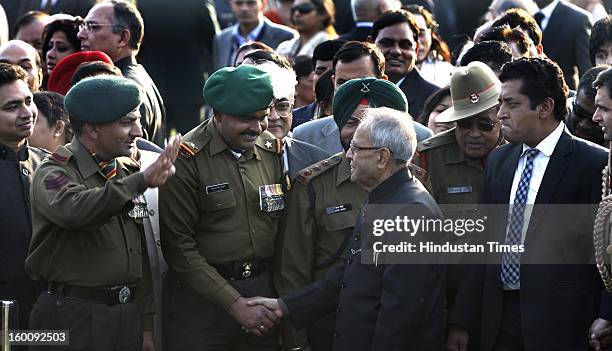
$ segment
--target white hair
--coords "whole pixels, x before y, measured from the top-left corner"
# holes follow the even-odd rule
[[[358,128],[364,129],[374,147],[387,148],[391,151],[394,159],[407,162],[411,160],[414,154],[417,143],[416,134],[414,129],[412,117],[407,113],[385,107],[378,108],[370,108],[365,111],[363,119]]]
[[[273,86],[274,98],[278,99],[287,98],[292,103],[294,102],[295,92],[295,88],[297,81],[295,72],[291,69],[283,68],[270,61],[265,61],[265,62],[257,64],[255,66],[265,72],[270,74]]]

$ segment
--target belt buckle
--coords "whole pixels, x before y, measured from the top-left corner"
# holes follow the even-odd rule
[[[119,303],[123,304],[127,302],[128,302],[129,299],[131,295],[131,291],[129,287],[125,286],[124,286],[120,288],[118,295],[118,299]]]
[[[252,263],[251,261],[247,261],[242,263],[243,273],[242,271],[242,276],[244,279],[249,278],[252,274]]]

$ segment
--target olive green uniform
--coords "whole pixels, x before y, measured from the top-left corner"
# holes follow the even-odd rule
[[[350,162],[344,153],[340,153],[311,166],[300,172],[296,182],[289,195],[286,212],[281,223],[281,236],[277,253],[277,261],[275,275],[275,286],[280,294],[285,294],[323,278],[326,272],[342,261],[341,253],[356,223],[361,206],[368,194],[356,184],[350,181]],[[313,350],[332,348],[335,313],[309,328],[308,337],[310,345]],[[304,336],[295,336],[299,339]],[[297,339],[297,343],[303,342]]]
[[[267,263],[272,258],[280,211],[265,212],[260,209],[260,186],[281,184],[283,168],[280,150],[272,134],[265,132],[257,138],[255,147],[236,157],[220,135],[212,118],[184,136],[176,166],[176,173],[159,191],[160,222],[162,249],[170,270],[166,283],[164,301],[165,348],[175,350],[207,350],[213,344],[257,344],[274,342],[263,338],[257,339],[241,331],[239,325],[226,311],[238,297],[275,296]]]
[[[153,311],[151,281],[148,260],[142,235],[142,218],[133,214],[134,201],[147,189],[143,174],[139,172],[139,164],[129,158],[117,157],[117,175],[109,182],[85,147],[75,138],[67,147],[61,147],[41,164],[33,179],[31,196],[32,202],[33,234],[26,263],[27,272],[36,280],[49,283],[49,291],[42,294],[33,309],[30,319],[32,329],[70,329],[71,347],[89,349],[96,345],[101,349],[106,349],[104,345],[122,345],[128,349],[142,343],[142,331],[137,311],[143,319],[145,330],[151,330]],[[120,302],[119,290],[121,286],[131,287],[130,297],[134,297],[139,309],[127,298]],[[53,308],[54,304],[65,308]]]

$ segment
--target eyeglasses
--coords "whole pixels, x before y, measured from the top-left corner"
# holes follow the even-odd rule
[[[350,143],[349,151],[350,150],[354,153],[355,151],[368,150],[374,150],[385,149],[385,147],[367,147],[357,146],[352,140]]]
[[[574,115],[579,119],[587,119],[591,120],[593,116],[593,113],[589,113],[587,110],[580,106],[574,101],[572,105],[572,110]]]
[[[282,100],[280,101],[276,101],[272,106],[276,112],[280,117],[286,117],[290,115],[292,111],[293,104],[288,101]]]
[[[114,28],[123,28],[123,26],[115,24],[103,24],[87,21],[80,24],[79,27],[80,30],[85,30],[89,32],[93,32],[98,31],[103,27],[108,26],[112,26],[113,30],[117,30]]]
[[[303,3],[296,5],[291,6],[291,11],[292,15],[297,10],[300,14],[305,15],[315,10],[315,6],[311,3]]]
[[[493,130],[496,124],[496,123],[493,122],[489,120],[477,119],[471,118],[467,118],[469,119],[465,119],[456,121],[456,124],[458,128],[467,129],[472,129],[472,128],[475,122],[476,123],[476,127],[480,130],[484,132],[489,132]]]
[[[397,44],[401,50],[408,50],[414,48],[414,42],[408,39],[403,39],[398,41],[388,38],[381,38],[380,40],[376,42],[376,44],[385,49],[390,48],[392,48]]]

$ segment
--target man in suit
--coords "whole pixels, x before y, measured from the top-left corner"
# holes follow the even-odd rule
[[[364,262],[378,262],[369,244],[366,226],[362,226],[362,218],[368,209],[374,211],[380,204],[393,204],[393,209],[401,208],[426,217],[437,217],[442,216],[438,207],[419,181],[411,175],[407,168],[416,146],[416,138],[411,120],[405,113],[387,108],[375,108],[366,110],[363,120],[356,131],[347,155],[351,165],[351,181],[356,183],[369,193],[350,241],[347,257],[343,264],[330,271],[323,280],[283,296],[279,299],[258,299],[250,304],[264,304],[280,317],[288,317],[296,328],[302,328],[335,310],[337,315],[333,349],[339,351],[360,350],[417,350],[422,351],[439,350],[443,348],[443,305],[445,266],[437,264],[394,264],[383,259],[384,263],[368,264]]]
[[[554,0],[535,0],[540,10],[533,16],[541,27],[543,34],[542,42],[545,54],[550,58],[558,63],[562,70],[569,88],[576,89],[579,79],[591,66],[589,51],[589,38],[592,26],[591,15],[586,11],[566,1]]]
[[[503,209],[490,216],[493,224],[485,236],[487,241],[493,240],[506,245],[522,245],[524,252],[495,254],[488,257],[488,264],[472,266],[459,289],[454,307],[449,315],[450,333],[448,340],[450,350],[464,350],[469,337],[464,333],[460,338],[459,327],[470,329],[480,325],[481,335],[480,350],[588,350],[588,327],[599,315],[600,298],[603,286],[595,265],[589,264],[593,251],[591,229],[595,213],[584,211],[584,204],[597,204],[601,197],[601,173],[607,159],[605,148],[572,136],[562,123],[568,113],[566,105],[568,89],[559,66],[548,59],[531,58],[517,60],[504,65],[500,78],[502,84],[498,116],[504,136],[510,143],[499,147],[490,153],[487,161],[481,203],[496,204]],[[572,213],[566,212],[560,204],[572,204]]]
[[[391,0],[355,0],[351,2],[352,11],[355,22],[354,27],[348,32],[340,35],[339,39],[350,41],[366,41],[372,32],[372,26],[377,17],[389,10],[399,9],[399,2]]]
[[[384,13],[373,24],[372,35],[377,47],[384,53],[386,65],[385,73],[391,81],[399,86],[408,98],[409,112],[412,116],[419,116],[422,112],[425,100],[434,92],[438,90],[437,86],[424,79],[415,67],[416,59],[419,46],[418,38],[419,28],[414,15],[404,10],[397,10]]]
[[[263,16],[263,0],[229,0],[232,9],[238,20],[236,24],[225,29],[216,35],[213,45],[214,63],[214,70],[225,67],[233,66],[234,61],[237,48],[243,44],[252,41],[259,41],[271,47],[275,48],[282,42],[293,38],[297,36],[297,32],[291,28],[273,23]]]
[[[124,0],[113,0],[99,3],[91,9],[85,18],[84,23],[77,35],[81,42],[81,51],[101,51],[107,54],[121,71],[123,76],[137,83],[145,93],[144,101],[140,106],[141,121],[145,139],[149,140],[160,146],[164,146],[166,137],[165,128],[165,112],[163,100],[155,84],[142,65],[138,64],[136,59],[143,37],[143,29],[144,25],[141,15],[133,4]]]
[[[387,79],[385,73],[385,61],[380,51],[374,44],[354,41],[348,42],[338,51],[334,57],[333,64],[334,74],[332,77],[334,84],[336,90],[345,82],[351,79],[369,77],[383,79]],[[341,132],[334,120],[333,115],[323,118],[311,121],[298,126],[294,131],[294,138],[316,145],[328,152],[332,154],[347,150],[348,146],[341,143],[340,136]],[[419,143],[434,134],[429,129],[415,122],[414,127]],[[408,100],[409,108],[410,106],[410,99],[406,96]]]

